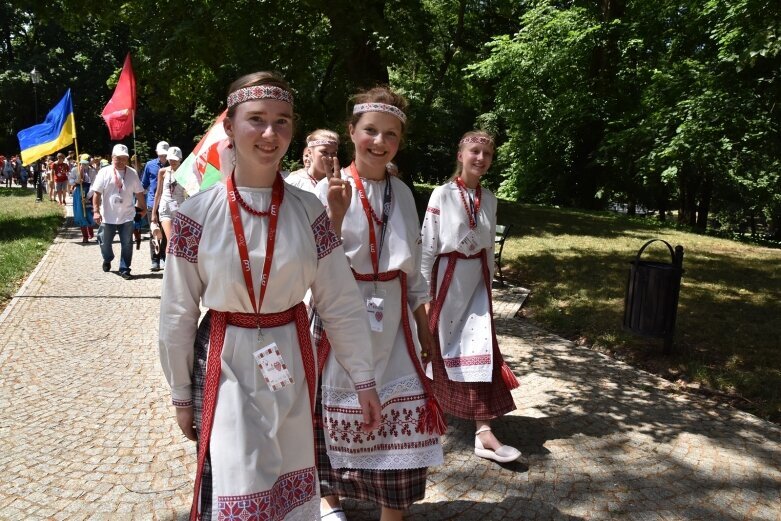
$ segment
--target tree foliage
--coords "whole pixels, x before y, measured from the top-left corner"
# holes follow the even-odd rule
[[[398,158],[402,171],[419,180],[440,182],[453,170],[456,142],[462,133],[478,125],[497,134],[500,150],[487,182],[508,197],[540,203],[602,208],[615,201],[655,209],[663,219],[673,209],[682,223],[701,229],[714,225],[755,230],[764,225],[781,239],[781,213],[779,105],[781,98],[781,5],[775,0],[601,0],[595,3],[582,0],[368,0],[360,3],[341,0],[238,0],[228,3],[205,0],[49,0],[0,0],[0,152],[9,153],[16,147],[15,133],[35,122],[34,99],[37,93],[39,121],[69,86],[73,90],[81,147],[93,152],[107,151],[110,143],[99,113],[112,93],[125,53],[131,52],[138,83],[137,141],[140,155],[147,156],[158,139],[166,139],[188,150],[223,106],[226,86],[241,74],[269,68],[281,72],[294,87],[300,119],[289,157],[297,160],[306,132],[322,126],[344,131],[348,98],[359,89],[387,82],[411,99],[410,124],[405,146]],[[29,73],[34,66],[44,78],[34,93]]]

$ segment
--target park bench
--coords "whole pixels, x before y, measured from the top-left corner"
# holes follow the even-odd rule
[[[500,284],[503,288],[505,284],[502,271],[502,255],[504,244],[509,232],[511,225],[496,225],[494,256],[494,260],[496,268],[496,273],[498,273]]]

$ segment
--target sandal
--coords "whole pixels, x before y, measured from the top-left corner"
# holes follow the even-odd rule
[[[483,432],[491,431],[491,427],[485,426],[479,429],[475,434],[475,455],[479,457],[492,460],[501,463],[506,463],[514,461],[521,457],[521,452],[517,449],[507,445],[503,445],[495,450],[485,448],[479,438],[479,434]]]

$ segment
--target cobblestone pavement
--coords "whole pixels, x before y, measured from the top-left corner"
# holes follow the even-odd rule
[[[513,393],[519,409],[493,424],[499,438],[522,449],[527,461],[502,466],[473,456],[473,424],[452,418],[444,441],[446,464],[430,471],[427,498],[409,511],[408,520],[535,520],[624,519],[781,520],[781,429],[748,414],[682,394],[665,381],[540,330],[514,317],[523,297],[517,288],[495,292],[499,344],[522,383]],[[125,281],[116,274],[118,258],[111,273],[103,273],[97,244],[82,245],[77,228],[64,229],[39,265],[0,318],[0,476],[0,519],[134,519],[186,520],[194,470],[194,446],[177,431],[157,355],[156,336],[161,273],[151,274],[147,241],[133,255],[134,280]],[[377,508],[349,501],[344,503],[351,521],[378,520]]]

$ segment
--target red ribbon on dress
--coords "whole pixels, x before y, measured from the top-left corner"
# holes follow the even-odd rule
[[[211,320],[207,366],[204,386],[201,431],[198,443],[198,452],[193,501],[190,514],[190,521],[197,521],[200,517],[200,497],[203,469],[208,452],[211,432],[217,400],[221,373],[221,357],[227,325],[232,325],[245,328],[256,328],[259,322],[261,327],[270,328],[283,326],[294,321],[305,371],[314,422],[315,384],[317,378],[315,362],[308,325],[306,306],[301,302],[295,306],[279,313],[264,314],[248,313],[232,313],[210,310]]]
[[[455,180],[468,220],[470,229],[474,229],[477,224],[477,217],[479,213],[481,202],[481,185],[478,184],[475,194],[475,199],[473,208],[469,209],[471,205],[467,205],[466,197],[467,193],[467,189],[463,180],[459,177],[455,179]]]
[[[284,181],[278,172],[273,185],[271,203],[268,211],[269,217],[269,226],[266,244],[266,249],[259,294],[259,299],[256,303],[247,245],[239,210],[239,203],[241,197],[236,188],[232,173],[227,180],[228,199],[232,223],[241,261],[242,270],[249,297],[255,314],[259,315],[267,287],[273,256],[280,207],[284,196]]]
[[[373,271],[375,278],[375,282],[379,272],[379,253],[377,247],[376,233],[374,228],[374,224],[382,225],[383,221],[379,220],[376,215],[368,200],[365,189],[356,167],[355,162],[351,162],[350,171],[360,198],[361,202],[369,224],[369,232],[370,254]],[[390,179],[386,179],[386,182],[390,183]]]
[[[515,389],[520,385],[517,378],[504,360],[499,349],[493,321],[493,308],[490,272],[487,261],[487,249],[483,249],[479,254],[468,256],[456,251],[438,255],[433,268],[431,278],[431,294],[434,298],[429,317],[429,327],[437,348],[441,352],[438,329],[440,314],[451,282],[453,278],[456,262],[460,259],[481,259],[484,285],[488,294],[489,308],[491,319],[491,331],[493,354],[496,363],[500,364],[500,370],[503,381],[509,390]],[[444,258],[448,258],[448,263],[439,292],[436,287],[438,277],[439,261]]]

